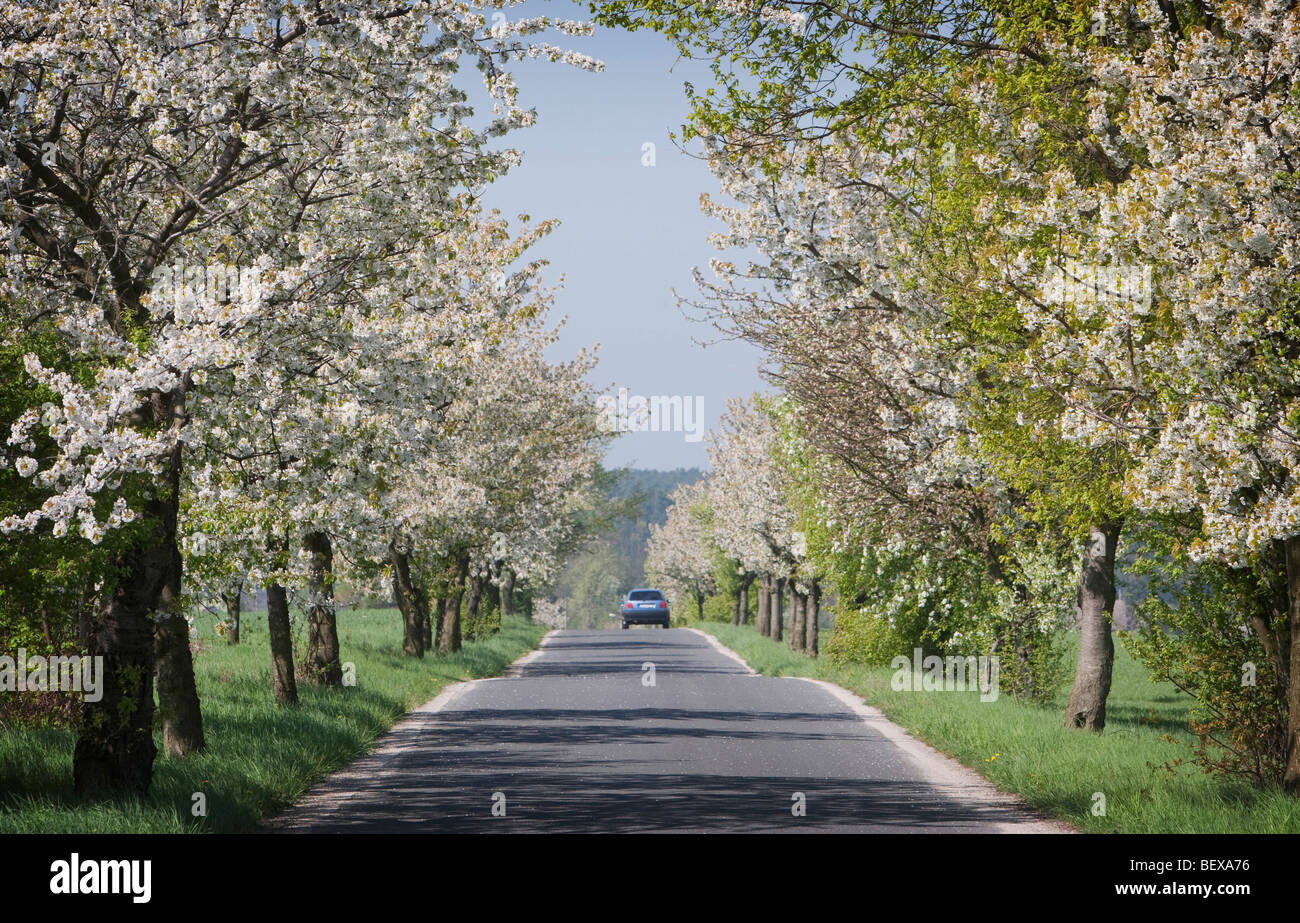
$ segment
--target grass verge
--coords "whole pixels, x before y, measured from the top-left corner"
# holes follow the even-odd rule
[[[1189,744],[1196,741],[1186,726],[1192,700],[1171,685],[1151,682],[1145,669],[1118,644],[1104,734],[1096,735],[1062,727],[1067,688],[1049,705],[1020,704],[1003,695],[993,702],[981,702],[977,693],[894,691],[890,684],[893,671],[887,667],[835,664],[824,658],[813,659],[757,634],[751,627],[711,622],[692,622],[741,656],[757,672],[771,676],[804,676],[830,681],[850,690],[917,737],[982,775],[1002,790],[1016,794],[1028,804],[1085,832],[1152,833],[1300,833],[1300,801],[1277,790],[1261,791],[1244,782],[1204,773],[1194,764]],[[1105,797],[1105,815],[1094,813],[1098,792]]]
[[[327,690],[300,684],[298,707],[277,708],[271,696],[270,660],[265,613],[245,613],[239,646],[228,646],[214,634],[212,619],[201,615],[196,621],[203,647],[194,660],[208,751],[178,760],[158,757],[148,796],[91,800],[78,798],[72,791],[73,730],[58,727],[0,728],[0,833],[121,833],[248,832],[266,815],[288,806],[320,778],[362,756],[400,716],[434,696],[450,683],[500,674],[513,661],[537,645],[548,629],[523,619],[506,619],[499,633],[483,641],[468,643],[455,655],[411,658],[401,655],[401,618],[392,610],[338,612],[342,659],[355,665],[356,686]],[[205,795],[207,817],[194,817],[195,792]]]

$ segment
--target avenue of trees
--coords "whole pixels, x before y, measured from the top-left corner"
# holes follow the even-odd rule
[[[507,63],[538,55],[595,70],[598,62],[527,37],[552,27],[569,36],[589,31],[579,23],[497,17],[472,5],[411,2],[344,7],[223,0],[203,5],[151,0],[140,5],[0,2],[0,370],[0,636],[9,644],[103,656],[105,694],[82,707],[73,770],[78,792],[148,789],[155,757],[155,687],[165,753],[177,758],[206,747],[187,616],[203,598],[227,601],[226,638],[237,644],[240,590],[267,592],[273,696],[289,706],[299,680],[334,686],[342,681],[333,589],[340,580],[398,598],[407,656],[458,650],[464,626],[490,589],[508,614],[517,581],[547,580],[591,501],[603,441],[585,380],[590,353],[560,364],[542,358],[556,333],[529,247],[552,226],[521,215],[517,229],[478,206],[479,193],[519,157],[494,141],[534,120],[518,103]],[[290,627],[295,610],[306,618],[308,651],[295,658]],[[476,68],[488,106],[475,107],[459,75]]]
[[[724,226],[714,243],[753,255],[743,263],[715,259],[690,310],[764,350],[779,395],[731,403],[711,441],[708,477],[680,486],[646,550],[646,572],[702,615],[707,597],[725,594],[739,623],[757,593],[757,630],[815,655],[823,591],[838,600],[832,655],[880,661],[913,648],[999,656],[1004,691],[1042,701],[1072,675],[1065,725],[1102,733],[1111,679],[1116,562],[1132,549],[1149,587],[1133,652],[1200,702],[1201,763],[1300,793],[1300,248],[1300,109],[1296,105],[1300,7],[1258,0],[1017,1],[591,0],[597,23],[661,32],[685,54],[714,62],[712,85],[689,88],[688,138],[700,143],[721,190],[704,208]],[[201,598],[225,601],[227,640],[238,642],[241,591],[267,592],[273,697],[290,707],[299,682],[342,682],[334,596],[340,580],[397,598],[406,656],[453,651],[487,595],[509,610],[517,582],[553,581],[559,563],[611,509],[585,352],[564,363],[543,358],[556,333],[531,247],[552,225],[485,212],[478,196],[519,158],[496,141],[531,122],[506,65],[533,56],[597,70],[599,63],[531,37],[547,29],[582,36],[585,24],[495,16],[496,6],[414,0],[343,7],[241,0],[83,4],[0,0],[0,634],[7,643],[104,657],[106,692],[80,714],[73,775],[79,792],[147,790],[155,758],[155,707],[166,753],[178,758],[206,748],[187,615]],[[1079,627],[1078,659],[1061,674],[1061,630]],[[290,628],[296,611],[307,621],[307,651],[296,657]]]
[[[723,195],[704,204],[726,226],[715,242],[759,255],[744,264],[717,258],[691,307],[722,330],[762,346],[782,398],[733,412],[705,489],[678,497],[681,511],[656,539],[667,577],[670,539],[705,527],[745,581],[835,579],[840,632],[874,657],[915,642],[998,656],[1015,693],[1033,697],[1051,692],[1059,627],[1078,624],[1079,650],[1064,723],[1102,732],[1114,653],[1111,623],[1120,546],[1133,549],[1151,584],[1133,649],[1154,671],[1198,698],[1202,764],[1300,792],[1300,346],[1295,269],[1300,253],[1300,112],[1295,101],[1300,12],[1294,5],[1230,0],[1144,0],[1073,5],[940,0],[885,2],[623,0],[592,5],[597,21],[664,32],[686,54],[716,62],[713,85],[688,87],[693,111],[686,134],[702,143]],[[760,455],[780,474],[779,490],[765,477]],[[702,577],[682,571],[681,588]]]

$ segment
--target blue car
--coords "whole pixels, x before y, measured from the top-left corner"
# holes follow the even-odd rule
[[[666,629],[670,626],[671,618],[669,604],[665,595],[659,590],[647,588],[633,589],[623,599],[619,611],[623,629],[628,629],[631,624],[657,624]]]

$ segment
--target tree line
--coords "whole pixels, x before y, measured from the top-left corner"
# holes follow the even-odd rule
[[[0,634],[8,642],[76,649],[105,662],[104,695],[82,706],[72,770],[78,792],[146,791],[154,766],[155,685],[164,752],[178,758],[206,747],[192,661],[190,612],[205,599],[225,599],[227,640],[238,642],[240,591],[266,588],[274,699],[292,705],[298,680],[337,686],[343,679],[333,590],[339,580],[396,594],[406,655],[458,650],[467,619],[491,591],[509,612],[517,581],[545,580],[578,532],[578,511],[591,502],[602,442],[585,376],[595,360],[587,350],[562,363],[544,358],[557,333],[546,315],[553,298],[528,250],[553,224],[520,216],[517,228],[480,205],[481,190],[520,158],[494,141],[533,122],[505,65],[538,55],[594,70],[599,62],[528,37],[552,27],[569,36],[590,31],[580,23],[534,19],[504,22],[470,6],[417,2],[337,8],[227,0],[202,6],[154,0],[125,11],[116,5],[0,3],[0,220],[9,233],[0,260],[0,416],[7,434],[0,462]],[[305,665],[297,675],[290,628],[293,608],[307,621]],[[488,106],[474,107],[458,75],[475,68]]]
[[[708,505],[742,573],[789,528],[808,543],[799,567],[837,576],[837,637],[872,657],[913,644],[997,655],[1016,695],[1047,698],[1054,687],[1062,622],[1081,631],[1065,725],[1102,733],[1115,648],[1111,627],[1120,546],[1133,549],[1150,587],[1132,648],[1154,671],[1198,699],[1199,756],[1205,767],[1300,791],[1300,341],[1294,271],[1300,248],[1296,194],[1300,131],[1293,99],[1300,10],[1235,0],[1079,4],[952,2],[821,3],[816,0],[743,0],[723,5],[631,0],[592,6],[598,22],[661,31],[685,53],[715,61],[713,85],[688,88],[692,112],[685,134],[703,146],[723,195],[704,204],[723,224],[718,246],[747,248],[744,261],[716,258],[687,309],[764,349],[778,395],[744,442],[763,430],[785,481],[775,491],[750,469],[725,504],[744,509],[751,535],[731,541],[728,508]]]

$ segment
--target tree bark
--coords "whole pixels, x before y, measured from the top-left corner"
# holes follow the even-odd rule
[[[1288,595],[1289,649],[1289,659],[1287,700],[1288,706],[1287,756],[1283,776],[1283,787],[1291,795],[1300,797],[1300,536],[1291,536],[1284,541]]]
[[[391,541],[389,547],[390,559],[393,566],[393,592],[401,614],[403,623],[403,655],[423,658],[425,651],[423,634],[416,603],[417,591],[411,579],[408,554],[398,550],[395,541]]]
[[[147,792],[157,751],[153,739],[155,669],[158,665],[154,616],[165,593],[168,611],[174,611],[179,603],[181,567],[176,535],[182,451],[178,443],[166,459],[165,486],[143,504],[142,523],[148,528],[140,539],[119,553],[109,569],[111,590],[99,602],[97,618],[83,626],[88,656],[102,658],[102,693],[97,702],[83,701],[82,722],[73,756],[74,787],[80,795],[117,791]],[[197,698],[186,699],[185,679],[193,689],[193,675],[186,628],[183,658],[175,650],[169,634],[163,648],[167,651],[164,711],[184,725],[173,725],[175,746],[183,747],[198,730],[197,745],[203,746]],[[154,393],[149,396],[149,411],[157,422],[172,422],[179,405],[176,396]]]
[[[770,574],[762,574],[759,582],[758,603],[755,628],[760,635],[767,636],[770,630],[770,614],[771,584],[772,580]]]
[[[83,702],[81,726],[73,755],[74,787],[82,795],[119,791],[145,793],[149,788],[156,751],[153,736],[155,651],[152,615],[167,576],[171,558],[156,500],[145,504],[156,541],[145,540],[127,549],[117,558],[112,592],[100,605],[96,620],[88,627],[87,652],[90,657],[102,657],[101,679],[102,694],[98,702]]]
[[[242,614],[242,581],[238,581],[221,593],[221,597],[227,612],[227,623],[226,638],[228,645],[234,646],[240,644],[240,621]]]
[[[697,591],[692,595],[694,595],[697,607],[697,620],[702,622],[704,619],[704,611],[705,593]]]
[[[272,658],[272,674],[274,697],[277,704],[298,704],[298,698],[294,668],[291,629],[287,593],[284,587],[276,582],[267,586],[267,606],[269,639]]]
[[[514,599],[515,573],[509,567],[503,567],[500,576],[500,607],[503,621],[514,616]]]
[[[462,645],[460,606],[468,569],[468,555],[460,554],[456,560],[456,570],[452,587],[445,601],[438,641],[438,652],[444,654],[459,651]]]
[[[431,634],[429,603],[425,590],[418,584],[412,583],[412,593],[415,616],[415,623],[422,648],[421,657],[425,651],[430,651],[431,647],[424,644],[426,635]]]
[[[1105,707],[1111,683],[1114,647],[1111,631],[1113,607],[1115,600],[1115,556],[1121,523],[1104,523],[1092,527],[1082,560],[1078,594],[1081,636],[1076,672],[1064,718],[1066,727],[1080,728],[1100,733],[1105,727]]]
[[[199,700],[194,675],[188,622],[182,614],[169,614],[164,608],[155,617],[155,648],[157,688],[164,752],[168,757],[182,757],[192,752],[202,752],[206,747]]]
[[[181,466],[179,443],[173,452],[169,473],[169,498],[165,504],[166,527],[170,539],[162,550],[168,565],[166,578],[161,589],[154,624],[157,691],[164,751],[167,756],[179,758],[206,748],[201,711],[194,673],[188,620],[184,617],[182,595],[183,560],[176,539],[176,525],[178,516]]]
[[[777,641],[783,640],[783,615],[784,599],[787,581],[784,577],[778,577],[775,581],[769,616],[771,621],[769,637]]]
[[[478,618],[481,598],[482,600],[484,579],[479,575],[473,575],[468,580],[468,590],[466,602],[466,624],[471,623]]]
[[[741,590],[741,608],[739,625],[744,625],[748,623],[748,608],[750,587],[754,580],[754,574],[748,574],[742,579]]]
[[[805,600],[804,594],[799,591],[795,580],[791,579],[789,584],[790,590],[790,606],[791,610],[788,637],[788,644],[792,650],[798,652],[802,651],[805,639],[804,620],[805,614],[804,610]]]
[[[741,616],[742,606],[742,593],[739,585],[733,592],[731,625],[739,625]]]
[[[821,592],[819,583],[815,580],[812,585],[810,594],[805,601],[805,638],[804,649],[805,653],[812,657],[817,657],[819,653],[818,626],[820,598]]]
[[[304,535],[303,547],[309,556],[308,585],[310,604],[308,612],[308,644],[307,675],[310,682],[320,685],[342,687],[342,671],[336,617],[333,601],[332,546],[329,536],[325,532],[315,531]]]
[[[445,597],[434,597],[422,627],[425,651],[435,651],[435,639],[441,636],[446,601]]]

